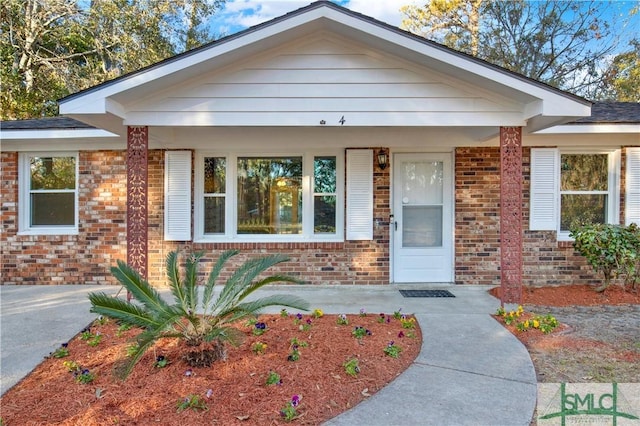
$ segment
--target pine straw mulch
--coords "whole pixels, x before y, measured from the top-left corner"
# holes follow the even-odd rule
[[[312,320],[309,331],[301,331],[293,316],[261,315],[258,320],[266,323],[267,331],[260,336],[253,336],[251,326],[244,324],[238,326],[247,334],[247,340],[238,348],[228,347],[227,361],[218,361],[210,368],[192,368],[190,375],[185,374],[190,367],[181,358],[185,352],[175,340],[162,340],[142,358],[126,381],[119,381],[112,376],[113,364],[123,356],[137,330],[131,330],[118,334],[117,325],[112,320],[102,325],[94,323],[90,331],[102,333],[102,341],[94,348],[77,336],[68,343],[70,355],[64,358],[46,358],[32,373],[2,396],[0,402],[3,425],[100,425],[115,424],[138,425],[216,424],[221,425],[276,425],[286,423],[279,412],[295,394],[302,397],[294,424],[319,424],[354,406],[382,388],[408,367],[418,355],[422,340],[419,326],[412,330],[403,329],[401,321],[388,314],[381,324],[377,313],[364,316],[348,315],[349,325],[337,325],[337,315],[326,315],[318,319],[305,315],[301,323]],[[97,377],[89,384],[77,383],[64,365],[63,361],[75,361]],[[178,413],[177,405],[191,395],[197,395],[206,403],[207,410],[187,409]],[[291,351],[290,340],[294,337],[307,343],[308,347],[300,347],[300,360],[287,361]],[[358,358],[360,371],[357,377],[346,375],[343,365],[350,358]],[[403,349],[398,359],[389,357],[383,351],[391,340]],[[372,335],[357,340],[351,335],[355,325],[371,330]],[[265,385],[270,370],[278,373],[283,381],[280,385]],[[252,352],[252,344],[259,341],[268,345],[263,355]],[[161,369],[154,366],[159,354],[169,360],[169,364]]]
[[[518,331],[514,324],[508,326],[497,316],[493,316],[516,336],[527,348],[531,356],[539,382],[611,382],[628,383],[637,382],[640,359],[640,345],[630,343],[628,336],[617,335],[616,329],[608,327],[607,317],[594,317],[584,313],[582,321],[589,321],[588,327],[581,323],[565,324],[561,323],[551,334],[544,334],[539,330]],[[525,312],[520,320],[532,319],[533,313],[546,316],[545,307],[565,307],[569,308],[586,307],[619,306],[623,309],[627,306],[640,304],[640,293],[614,284],[599,294],[591,285],[567,285],[569,286],[531,287],[523,289],[524,308]],[[489,291],[494,296],[499,297],[499,287]],[[577,334],[576,326],[581,328]],[[635,324],[628,324],[632,329]]]

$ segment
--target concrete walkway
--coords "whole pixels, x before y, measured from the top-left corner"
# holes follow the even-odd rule
[[[326,313],[358,313],[361,307],[370,312],[392,312],[402,308],[402,312],[415,313],[423,334],[422,350],[415,362],[392,383],[356,407],[329,421],[326,425],[524,425],[530,425],[536,402],[536,379],[534,367],[524,346],[489,315],[499,306],[499,301],[486,293],[487,287],[469,286],[392,285],[388,286],[303,286],[273,287],[262,289],[258,295],[278,293],[293,293],[309,301],[312,308],[321,308]],[[23,377],[49,353],[76,334],[95,317],[88,312],[89,304],[85,294],[97,290],[115,294],[120,287],[66,286],[0,286],[1,361],[0,366],[1,387],[3,393]],[[401,288],[446,288],[454,294],[456,298],[404,298],[397,290]]]

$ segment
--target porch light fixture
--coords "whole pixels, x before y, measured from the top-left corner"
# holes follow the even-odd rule
[[[386,152],[383,150],[381,148],[377,154],[377,159],[379,168],[382,170],[386,169],[388,160]]]

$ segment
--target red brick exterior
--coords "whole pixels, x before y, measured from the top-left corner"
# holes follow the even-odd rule
[[[115,283],[109,272],[117,259],[126,260],[126,151],[110,152],[81,152],[79,160],[79,188],[79,236],[19,236],[17,218],[17,153],[2,153],[2,283],[7,284],[98,284]],[[149,152],[149,190],[148,194],[149,210],[149,281],[155,285],[165,285],[165,258],[167,253],[178,247],[186,251],[206,250],[207,266],[222,250],[237,249],[242,251],[229,265],[238,264],[250,256],[271,253],[281,253],[291,257],[290,261],[273,270],[296,276],[310,284],[389,284],[389,239],[387,223],[389,214],[389,169],[382,171],[375,167],[374,182],[374,216],[377,220],[372,241],[346,241],[342,243],[248,243],[200,244],[163,241],[164,165],[163,151],[153,150]]]
[[[125,158],[123,152],[108,151],[94,152],[81,151],[79,155],[79,201],[79,235],[50,235],[46,236],[18,235],[18,154],[14,152],[1,153],[2,187],[1,224],[2,234],[0,238],[1,250],[1,280],[3,284],[99,284],[116,283],[108,271],[117,259],[124,259],[126,251],[126,217],[124,208],[126,200]]]
[[[4,284],[116,284],[108,271],[118,259],[126,260],[126,151],[109,151],[91,152],[81,151],[79,157],[79,235],[65,236],[18,236],[18,155],[14,152],[1,152],[0,244],[1,248],[0,281]],[[163,241],[164,156],[162,151],[152,150],[149,155],[149,280],[155,285],[165,285],[164,259],[167,253],[177,247],[187,250],[206,250],[209,262],[222,250],[233,248],[241,250],[235,264],[250,256],[279,252],[291,257],[291,261],[281,266],[280,271],[297,276],[309,284],[389,284],[390,255],[389,250],[390,177],[388,168],[383,171],[374,166],[374,239],[370,241],[346,241],[342,243],[266,243],[200,244]],[[455,283],[500,285],[499,190],[500,151],[498,147],[458,148],[455,152]],[[555,232],[528,231],[530,148],[523,148],[523,171],[524,285],[542,285],[598,282],[598,278],[580,255],[575,253],[570,243],[556,241]],[[621,189],[621,198],[624,199],[624,153],[623,149]],[[625,211],[621,202],[621,217]]]

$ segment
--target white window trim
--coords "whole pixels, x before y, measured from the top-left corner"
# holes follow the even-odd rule
[[[560,166],[562,154],[608,154],[608,196],[607,223],[612,224],[619,224],[620,210],[620,181],[621,159],[621,149],[578,149],[573,148],[569,149],[557,149],[557,164]],[[560,181],[560,167],[556,169],[558,183],[557,194],[558,217],[557,220],[557,241],[574,241],[569,235],[570,231],[560,231],[561,214]]]
[[[77,151],[55,151],[53,152],[24,152],[19,154],[18,171],[19,198],[18,205],[18,216],[19,226],[18,235],[78,235],[79,211],[79,157]],[[75,187],[74,191],[75,197],[74,201],[75,209],[73,226],[30,226],[31,201],[30,190],[30,159],[34,157],[75,157]]]
[[[268,243],[289,242],[344,242],[344,151],[335,150],[332,151],[276,152],[243,152],[197,151],[195,157],[194,210],[194,242],[199,243],[226,242],[264,242]],[[302,233],[298,235],[249,235],[237,234],[237,178],[237,157],[257,157],[264,158],[289,156],[302,157],[303,161],[303,175],[302,179],[303,203]],[[314,158],[320,156],[336,156],[336,234],[313,234],[313,208],[312,175],[314,167]],[[225,157],[227,166],[227,171],[225,205],[225,234],[215,235],[205,235],[204,230],[204,157]]]

